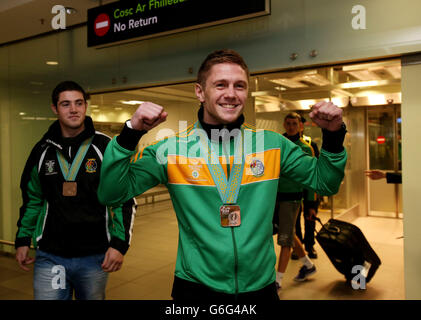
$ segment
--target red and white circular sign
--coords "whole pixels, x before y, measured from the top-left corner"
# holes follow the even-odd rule
[[[104,13],[103,13],[99,15],[98,15],[94,23],[94,30],[96,35],[100,37],[104,36],[109,30],[110,28],[110,19],[108,15]]]
[[[382,144],[386,142],[386,138],[383,136],[378,136],[376,140],[378,144]]]

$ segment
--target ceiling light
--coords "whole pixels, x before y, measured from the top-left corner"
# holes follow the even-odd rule
[[[379,95],[370,95],[368,96],[368,100],[370,105],[382,105],[387,104],[387,101],[385,95],[381,94],[377,94]]]
[[[118,111],[123,110],[123,108],[121,107],[115,107],[114,109]]]
[[[30,81],[31,86],[32,85],[41,86],[44,84],[43,82],[35,81]]]
[[[96,109],[94,108],[98,108],[98,105],[90,105],[90,107]]]
[[[144,103],[144,101],[131,100],[129,101],[121,100],[118,102],[125,104],[132,105],[136,105]]]
[[[58,65],[58,62],[56,61],[46,61],[46,64],[49,65]]]
[[[379,85],[379,81],[374,80],[372,81],[362,81],[354,82],[344,83],[340,86],[343,88],[353,88],[366,87],[375,86]]]
[[[287,89],[283,87],[279,86],[277,86],[275,87],[273,88],[280,91],[286,91]]]
[[[338,107],[343,108],[347,107],[349,103],[349,97],[332,97],[331,99],[332,103],[333,103],[338,106]]]
[[[77,12],[78,11],[74,8],[70,7],[65,7],[65,10],[67,14],[76,14]]]

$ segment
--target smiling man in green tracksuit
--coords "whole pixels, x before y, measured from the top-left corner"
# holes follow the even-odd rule
[[[161,106],[148,102],[140,105],[131,119],[127,121],[120,135],[111,141],[105,152],[98,195],[100,202],[109,205],[116,205],[161,183],[168,187],[178,220],[179,234],[177,258],[172,295],[175,301],[267,301],[278,299],[275,283],[275,267],[276,258],[272,235],[272,219],[280,174],[322,194],[335,194],[343,178],[346,159],[346,152],[342,145],[345,133],[342,120],[342,110],[330,103],[323,102],[315,105],[311,115],[316,123],[324,129],[324,143],[319,160],[308,156],[296,145],[278,133],[256,129],[244,122],[243,111],[248,95],[248,68],[240,55],[233,50],[221,50],[210,53],[199,69],[195,92],[201,104],[198,115],[198,121],[183,132],[154,143],[136,153],[135,149],[142,135],[164,121],[168,115]]]

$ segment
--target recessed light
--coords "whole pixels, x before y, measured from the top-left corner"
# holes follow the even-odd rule
[[[46,64],[49,65],[58,65],[58,62],[56,61],[46,61]]]
[[[44,84],[43,82],[35,81],[30,81],[31,86],[32,85],[41,86]]]
[[[78,11],[74,8],[70,7],[65,7],[65,10],[67,14],[76,14],[77,12]]]
[[[130,100],[131,101],[120,100],[119,102],[123,104],[134,105],[140,104],[144,103],[144,101]]]
[[[123,110],[123,108],[121,107],[116,107],[113,109],[120,111],[118,110]]]
[[[344,88],[355,88],[366,87],[375,86],[379,85],[379,81],[373,80],[371,81],[364,81],[350,82],[341,84],[341,87]]]

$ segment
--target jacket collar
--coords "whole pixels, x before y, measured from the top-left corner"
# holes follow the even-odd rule
[[[86,115],[84,123],[85,129],[80,134],[75,137],[69,138],[64,138],[62,135],[60,124],[57,119],[49,128],[47,132],[44,136],[42,140],[49,144],[50,144],[61,150],[66,146],[71,145],[78,145],[82,143],[82,142],[95,134],[95,129],[91,117],[87,116]]]
[[[295,142],[299,140],[300,139],[300,135],[298,132],[297,134],[292,136],[288,136],[286,132],[283,135],[287,138],[293,142]]]
[[[203,121],[204,112],[204,108],[202,104],[198,112],[198,119],[200,123],[200,124],[207,134],[207,135],[210,140],[212,136],[211,134],[211,130],[217,130],[228,129],[231,133],[231,130],[236,129],[240,129],[242,124],[244,123],[244,116],[242,113],[238,119],[237,120],[231,123],[227,124],[220,124],[216,125],[208,124]]]

